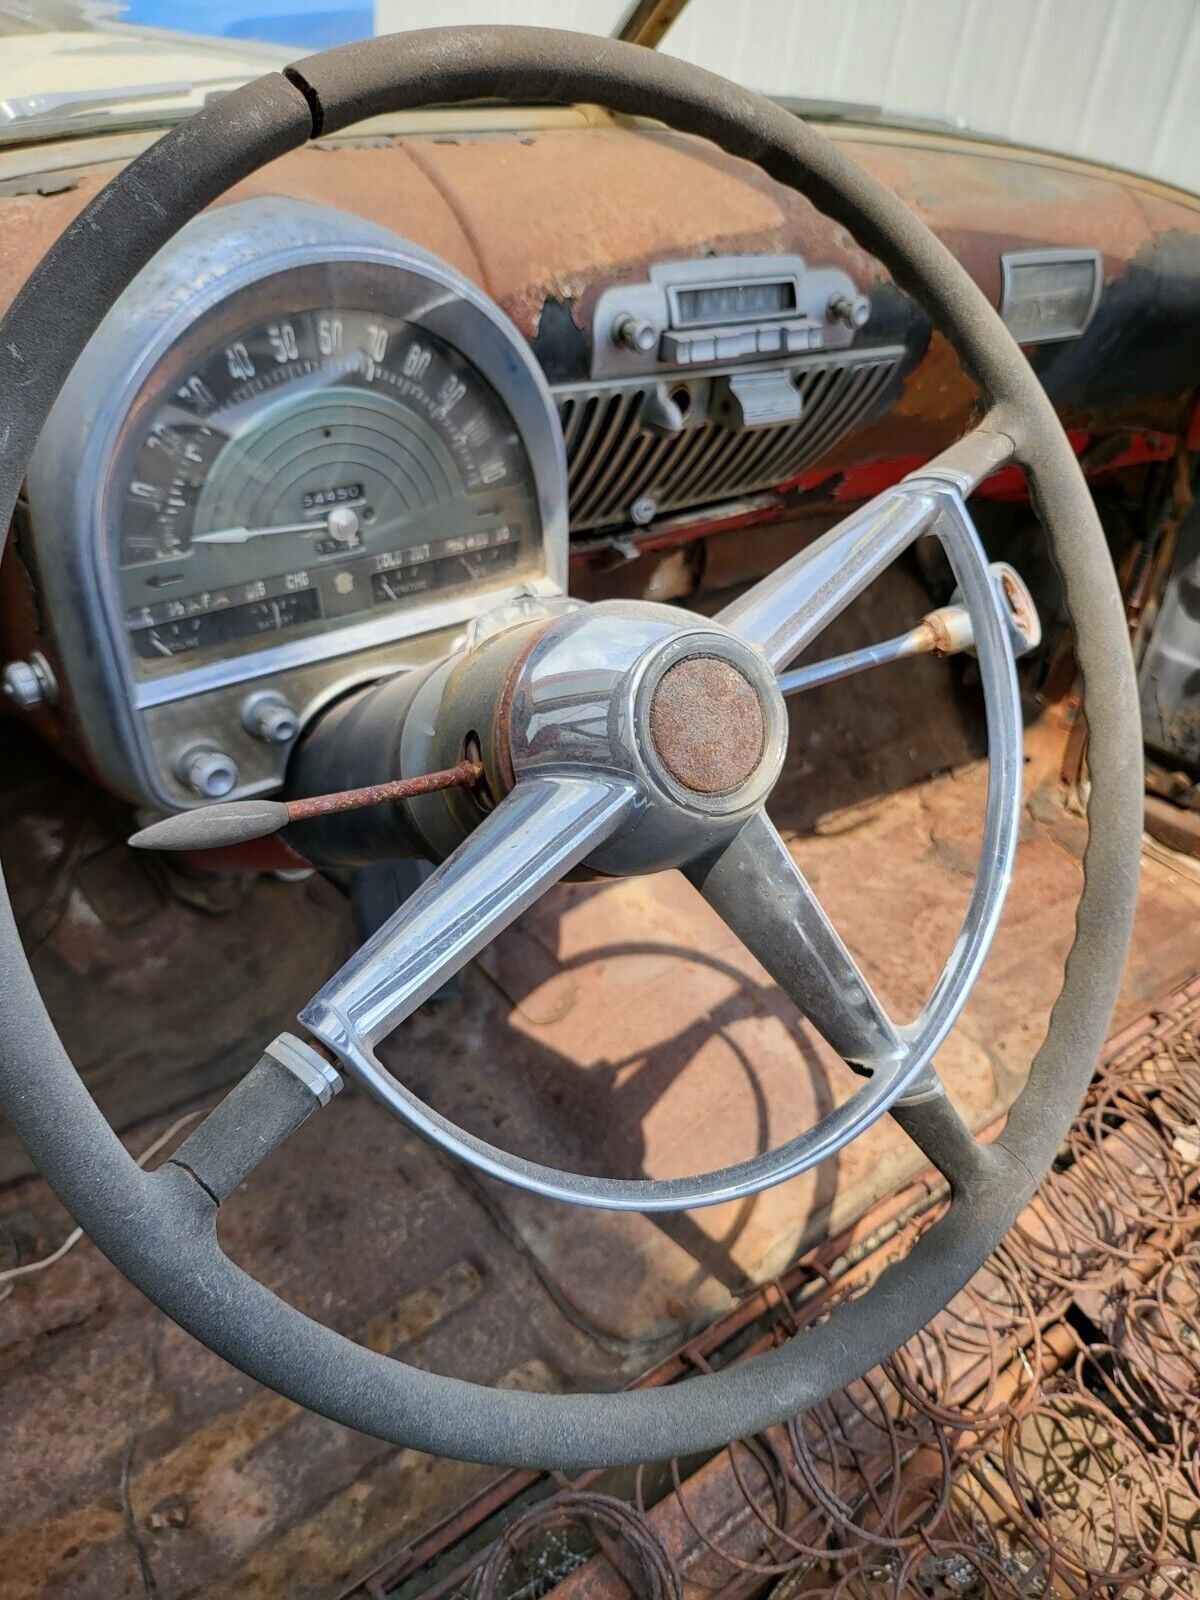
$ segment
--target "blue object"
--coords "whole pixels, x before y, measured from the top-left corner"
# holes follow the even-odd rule
[[[375,29],[374,0],[349,0],[340,6],[336,0],[250,0],[249,5],[243,0],[129,0],[121,15],[122,22],[207,36],[271,43],[317,50],[373,36]]]

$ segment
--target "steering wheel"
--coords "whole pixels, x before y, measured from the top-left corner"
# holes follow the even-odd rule
[[[553,621],[512,664],[496,706],[498,738],[512,767],[510,793],[302,1013],[315,1044],[285,1033],[164,1166],[143,1173],[104,1120],[64,1052],[36,988],[5,895],[0,913],[0,1108],[59,1197],[114,1264],[175,1321],[250,1376],[327,1417],[394,1443],[479,1462],[574,1470],[708,1451],[820,1402],[895,1350],[955,1295],[1000,1241],[1051,1162],[1085,1090],[1106,1033],[1130,936],[1138,875],[1143,787],[1137,702],[1122,605],[1101,528],[1078,465],[1045,393],[984,295],[943,246],[881,183],[795,116],[717,77],[638,46],[534,28],[477,28],[396,35],[328,51],[230,93],[163,137],[110,182],[47,253],[6,316],[0,336],[0,514],[7,525],[35,441],[63,382],[108,307],[146,261],[195,213],[272,157],[373,114],[485,98],[595,102],[705,137],[804,193],[876,255],[944,333],[987,398],[982,422],[941,456],[826,534],[711,620],[643,603],[583,607]],[[745,1363],[659,1390],[553,1396],[494,1390],[414,1368],[356,1345],[281,1301],[222,1254],[215,1224],[221,1200],[342,1083],[331,1057],[421,1131],[485,1171],[556,1198],[611,1208],[682,1209],[752,1193],[822,1160],[888,1110],[950,1182],[951,1205],[906,1257],[822,1324]],[[372,1047],[551,882],[580,862],[617,874],[680,866],[829,1041],[867,1078],[847,1103],[786,1147],[705,1178],[657,1182],[590,1179],[520,1162],[441,1119],[381,1067]],[[882,1008],[762,810],[784,758],[785,717],[775,675],[919,533],[941,538],[972,618],[985,693],[990,760],[983,854],[960,937],[920,1019],[901,1027]],[[1021,724],[1011,638],[965,499],[985,475],[1012,459],[1024,465],[1060,576],[1081,674],[1090,739],[1089,837],[1076,934],[1048,1031],[999,1140],[979,1145],[950,1102],[931,1064],[983,963],[1012,869],[1021,800]]]

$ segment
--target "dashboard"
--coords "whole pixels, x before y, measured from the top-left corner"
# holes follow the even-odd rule
[[[506,608],[543,605],[567,593],[569,570],[607,551],[607,560],[795,515],[798,544],[814,516],[873,493],[951,441],[969,422],[976,391],[908,296],[807,200],[698,140],[622,124],[591,108],[478,108],[326,142],[278,160],[180,232],[117,302],[72,374],[37,449],[0,590],[4,658],[25,671],[34,723],[110,789],[156,812],[279,789],[296,741],[324,710],[356,687],[438,661]],[[1170,455],[1192,416],[1200,319],[1200,201],[1035,153],[841,130],[856,154],[942,235],[1014,327],[1094,472]],[[130,151],[106,140],[0,156],[0,302]]]

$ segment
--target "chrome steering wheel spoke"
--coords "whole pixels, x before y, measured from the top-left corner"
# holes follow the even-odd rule
[[[757,650],[776,673],[781,672],[921,534],[942,517],[947,488],[964,500],[983,479],[1012,458],[1013,442],[986,422],[916,472],[862,506],[718,613],[717,620]]]
[[[927,528],[937,514],[938,502],[935,490],[896,489],[876,497],[798,553],[776,571],[718,613],[717,620],[757,650],[772,669],[779,673],[803,650]]]
[[[721,851],[689,865],[687,875],[714,909],[833,1048],[850,1064],[868,1073],[901,1068],[907,1049],[905,1040],[884,1009],[765,812],[759,810]]]
[[[348,1062],[367,1053],[485,947],[544,892],[614,833],[635,799],[632,785],[605,776],[546,774],[522,782],[325,985],[300,1015],[300,1021]]]

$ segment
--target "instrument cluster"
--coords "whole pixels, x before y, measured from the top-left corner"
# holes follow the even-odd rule
[[[441,262],[377,227],[303,202],[267,199],[232,204],[198,218],[179,233],[117,302],[70,378],[38,447],[29,482],[34,559],[56,623],[56,641],[93,759],[116,789],[161,809],[278,786],[289,746],[312,715],[349,686],[443,655],[473,617],[524,592],[547,596],[564,592],[566,557],[566,471],[560,427],[545,381],[524,340],[483,293]]]

